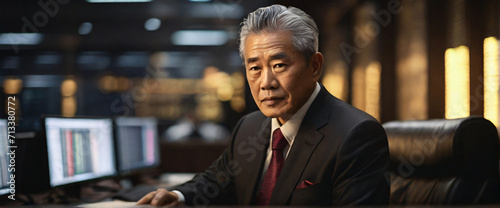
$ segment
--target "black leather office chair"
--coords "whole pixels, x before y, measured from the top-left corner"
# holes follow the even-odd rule
[[[499,170],[499,140],[496,128],[492,123],[481,117],[469,117],[467,118],[447,120],[443,119],[419,121],[394,121],[383,124],[388,136],[391,164],[390,171],[391,191],[391,204],[470,204],[499,203],[500,199]]]

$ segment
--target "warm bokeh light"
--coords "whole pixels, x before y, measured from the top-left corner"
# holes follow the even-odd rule
[[[366,86],[365,111],[380,121],[380,98],[381,76],[381,66],[379,62],[373,62],[368,65],[366,72],[366,76],[365,74],[366,82],[365,84]]]
[[[64,117],[74,117],[76,113],[77,109],[77,104],[76,93],[78,88],[77,84],[75,80],[71,78],[68,78],[61,83],[61,91],[60,89],[62,99],[61,108],[61,115]]]
[[[5,94],[9,94],[11,95],[20,93],[22,89],[23,83],[24,82],[20,79],[16,78],[9,78],[5,80],[4,81],[3,85]]]
[[[431,68],[428,59],[430,55],[429,46],[430,36],[427,31],[430,27],[429,16],[427,12],[429,1],[401,1],[401,8],[405,8],[404,12],[397,15],[397,21],[394,22],[397,31],[395,35],[395,72],[394,76],[395,80],[395,86],[390,90],[394,90],[395,106],[396,120],[423,120],[428,119],[429,109],[429,76]],[[392,82],[392,79],[387,81]],[[392,95],[387,96],[392,97]]]
[[[203,82],[205,87],[214,89],[217,88],[218,82],[217,77],[218,79],[219,73],[220,73],[218,68],[216,67],[210,66],[206,68],[205,68],[203,76]]]
[[[232,98],[230,104],[233,110],[239,113],[243,112],[245,109],[246,105],[244,97],[240,96],[236,96]]]
[[[114,91],[117,90],[118,86],[118,82],[116,78],[114,76],[108,75],[104,75],[106,76],[101,77],[98,84],[99,88],[100,91],[104,93],[109,93]]]
[[[122,92],[126,91],[130,86],[130,82],[128,78],[123,76],[121,76],[117,78],[117,91]]]
[[[230,75],[225,72],[219,71],[219,69],[212,66],[208,66],[204,71],[203,82],[208,91],[215,90],[217,97],[220,101],[230,101],[233,96],[235,90],[235,86],[241,86],[241,78],[243,77],[236,74]]]
[[[226,82],[222,82],[217,88],[217,98],[221,101],[227,101],[231,100],[232,97],[234,92],[234,89],[232,85]]]
[[[368,113],[380,121],[380,114],[381,80],[381,64],[376,61],[372,61],[363,68],[359,67],[354,69],[353,76],[353,93],[352,104],[356,107]]]
[[[489,37],[484,40],[484,117],[492,122],[495,126],[499,126],[498,125],[499,110],[498,112],[499,104],[499,69],[498,65],[499,65],[498,59],[499,55],[499,45],[498,40],[494,37]]]
[[[64,96],[72,96],[76,93],[77,89],[77,83],[72,79],[67,79],[63,81],[61,85],[61,95]]]
[[[218,99],[221,101],[228,101],[232,98],[234,90],[232,83],[232,80],[230,75],[225,72],[218,72],[213,76],[213,80],[212,81],[215,85]]]
[[[196,116],[202,120],[204,120],[221,121],[223,118],[224,112],[223,114],[222,104],[219,102],[217,96],[207,94],[202,96],[198,96],[197,100],[199,104],[196,109]]]
[[[74,117],[76,113],[77,107],[77,102],[75,97],[74,96],[70,96],[68,97],[64,97],[62,98],[62,102],[61,113],[63,117]]]
[[[352,91],[352,105],[362,110],[365,110],[365,73],[364,69],[360,67],[356,67],[354,70],[352,77],[353,88]]]
[[[400,56],[398,60],[396,78],[397,76],[396,94],[398,119],[403,120],[423,120],[427,119],[428,109],[428,89],[429,85],[428,80],[428,63],[426,55],[426,50],[421,47],[413,46],[410,52]],[[408,51],[408,48],[403,49]]]
[[[245,79],[244,75],[240,72],[235,72],[231,74],[231,78],[232,84],[235,89],[244,89],[246,80]]]
[[[230,101],[231,108],[236,112],[240,113],[244,111],[246,107],[245,98],[245,85],[246,81],[245,77],[242,72],[233,72],[231,75],[231,81],[234,88],[234,92],[231,100]]]
[[[329,92],[336,97],[345,101],[347,100],[347,67],[344,61],[337,61],[326,69],[323,76],[322,83]]]
[[[470,91],[469,87],[470,83],[469,64],[469,51],[468,47],[463,45],[454,48],[450,48],[445,51],[445,118],[449,119],[456,118],[466,117],[470,115]]]
[[[171,95],[173,94],[182,95],[186,95],[195,94],[203,92],[203,82],[197,79],[175,79],[164,78],[160,79],[149,79],[145,83],[143,79],[140,86],[147,90],[148,93],[159,94],[167,94]],[[157,86],[158,87],[149,87],[152,86]]]

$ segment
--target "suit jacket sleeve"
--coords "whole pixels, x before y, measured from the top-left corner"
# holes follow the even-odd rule
[[[217,160],[216,160],[203,172],[198,174],[191,180],[179,186],[172,188],[172,190],[179,190],[185,197],[185,204],[191,206],[204,206],[218,204],[233,205],[237,204],[233,177],[242,171],[237,162],[232,159],[232,146],[233,146],[236,133],[240,127],[242,122],[245,118],[244,116],[236,126],[231,136],[229,143],[227,147]]]
[[[348,133],[345,139],[341,142],[336,159],[336,163],[333,174],[333,180],[332,203],[336,205],[369,205],[388,204],[389,200],[390,190],[389,180],[386,179],[386,172],[389,165],[389,157],[387,137],[383,128],[377,121],[371,120],[364,120],[352,128]]]

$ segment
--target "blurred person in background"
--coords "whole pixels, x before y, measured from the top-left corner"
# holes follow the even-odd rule
[[[196,101],[193,97],[189,97],[183,101],[186,110],[183,117],[175,124],[170,127],[164,132],[162,136],[166,141],[173,142],[201,141],[212,143],[213,142],[221,142],[226,143],[229,135],[227,128],[214,122],[201,120],[196,114]]]

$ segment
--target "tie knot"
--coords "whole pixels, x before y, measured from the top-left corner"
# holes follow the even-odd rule
[[[272,146],[272,150],[283,150],[288,143],[284,137],[284,136],[281,131],[279,127],[278,130],[277,128],[273,133],[273,139]]]

